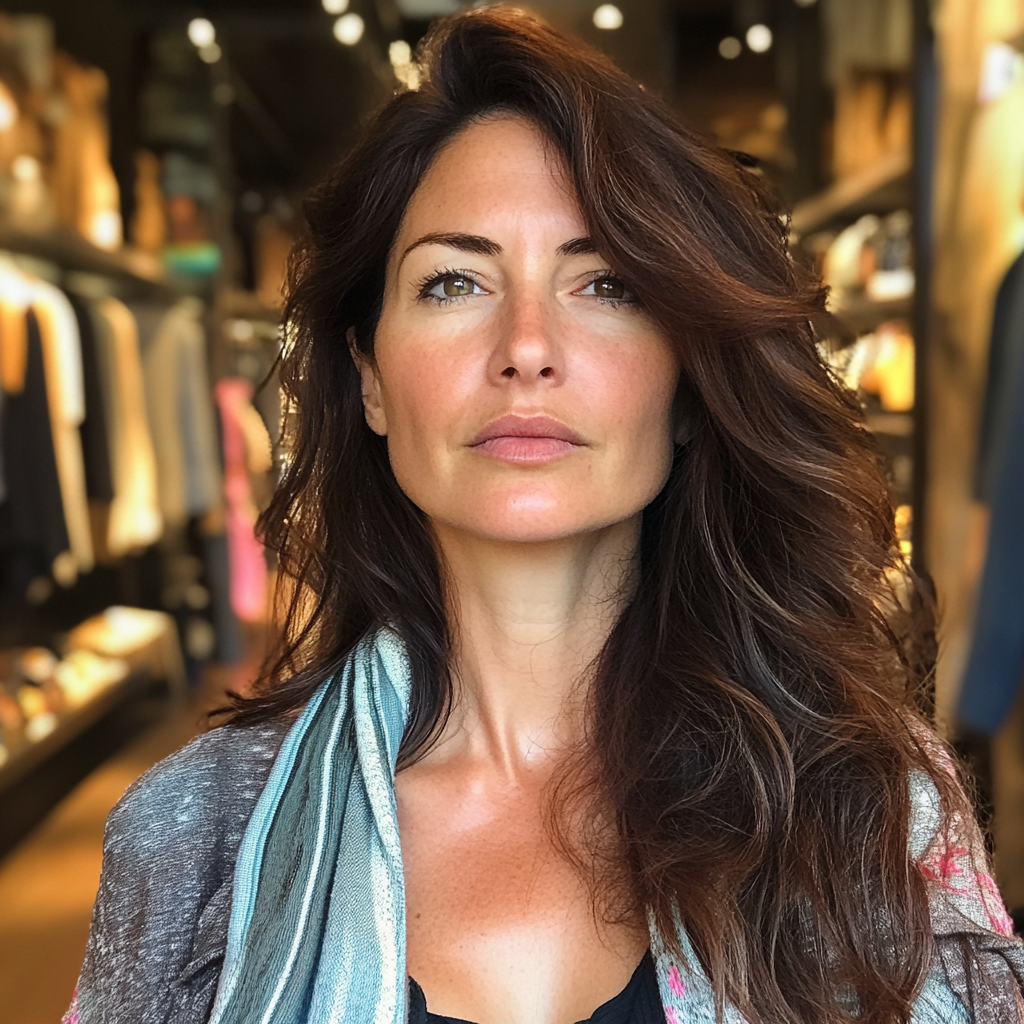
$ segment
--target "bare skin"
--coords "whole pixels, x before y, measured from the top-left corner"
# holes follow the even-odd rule
[[[431,1012],[486,1024],[567,1024],[585,1018],[624,987],[649,942],[642,922],[611,925],[597,919],[586,886],[552,843],[545,825],[547,787],[582,732],[587,667],[599,651],[632,587],[641,512],[662,487],[670,466],[672,405],[679,369],[668,343],[593,249],[563,168],[534,128],[520,120],[501,117],[465,129],[437,158],[409,204],[391,259],[373,364],[360,362],[368,424],[386,438],[400,486],[427,515],[451,581],[449,612],[457,640],[455,712],[429,754],[395,780],[406,879],[408,971],[424,989]]]

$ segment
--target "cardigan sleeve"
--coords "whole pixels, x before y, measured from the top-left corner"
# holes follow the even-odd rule
[[[110,815],[105,829],[103,865],[86,954],[69,1020],[74,1024],[201,1024],[208,1014],[226,941],[234,862],[248,818],[263,787],[286,727],[277,724],[223,727],[200,737],[152,769],[129,789]]]
[[[1024,1024],[1024,948],[1015,935],[990,869],[983,838],[975,819],[941,814],[937,790],[923,776],[910,779],[915,813],[911,831],[911,850],[928,887],[929,907],[937,955],[920,1003],[948,1007],[944,1014],[932,1018],[941,1022],[965,1020],[978,1024]],[[943,753],[939,762],[952,773],[953,764]]]

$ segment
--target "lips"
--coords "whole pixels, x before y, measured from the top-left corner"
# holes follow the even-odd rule
[[[523,464],[533,464],[546,462],[584,446],[585,442],[581,436],[557,420],[546,416],[526,417],[507,415],[497,419],[482,429],[469,446],[479,453],[508,462]]]

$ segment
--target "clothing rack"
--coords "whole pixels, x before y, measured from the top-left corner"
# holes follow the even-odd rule
[[[27,724],[21,732],[12,732],[7,721],[0,741],[0,857],[18,843],[64,796],[104,760],[183,700],[187,691],[187,675],[176,617],[165,612],[112,608],[107,612],[131,614],[148,625],[137,646],[120,650],[100,650],[76,635],[88,622],[66,633],[67,622],[60,622],[56,651],[70,650],[65,659],[92,657],[121,667],[119,674],[80,702],[67,701],[66,705],[25,722],[41,726],[30,736]],[[156,259],[130,249],[109,253],[67,230],[27,231],[0,224],[0,249],[11,265],[45,282],[63,287],[70,295],[89,293],[171,310],[183,299],[200,291],[194,282],[169,279]],[[74,590],[55,589],[55,600],[64,603],[55,615],[66,618],[80,605],[87,614],[96,608],[96,570],[79,579]],[[145,552],[102,571],[122,580],[121,593],[132,578],[148,583],[162,571],[159,557]],[[14,642],[13,658],[24,644],[38,644],[39,636],[27,635]],[[18,627],[8,621],[4,630],[7,644]]]

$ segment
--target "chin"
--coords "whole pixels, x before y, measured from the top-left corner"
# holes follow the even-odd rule
[[[480,538],[502,543],[540,544],[554,542],[595,532],[632,518],[638,510],[632,508],[600,510],[596,502],[587,509],[580,508],[574,501],[575,508],[526,509],[513,507],[461,518],[457,521],[448,520],[449,526]]]

